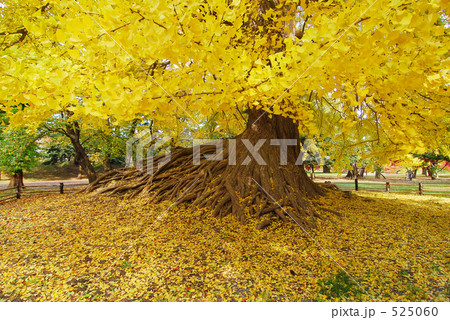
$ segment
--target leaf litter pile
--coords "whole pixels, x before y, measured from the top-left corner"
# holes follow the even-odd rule
[[[191,207],[169,207],[171,203],[149,204],[140,199],[128,200],[116,198],[68,195],[28,198],[0,205],[0,301],[412,301],[448,301],[450,297],[449,278],[449,199],[441,198],[376,194],[364,195],[337,205],[334,198],[323,199],[344,214],[343,217],[332,216],[318,222],[318,228],[309,232],[316,242],[294,223],[275,223],[265,230],[256,230],[257,221],[250,221],[245,226],[232,217],[214,218],[207,212],[196,211]],[[329,253],[348,273],[343,271],[328,255]]]

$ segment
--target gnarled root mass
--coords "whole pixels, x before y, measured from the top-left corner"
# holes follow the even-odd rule
[[[259,224],[257,228],[263,228],[267,226],[275,219],[280,219],[286,222],[291,218],[301,226],[310,227],[314,225],[315,218],[320,218],[317,208],[337,214],[339,213],[329,209],[319,207],[313,203],[319,197],[325,195],[329,191],[311,181],[302,166],[288,164],[284,166],[279,164],[280,159],[277,153],[269,152],[263,147],[262,152],[266,157],[266,165],[257,164],[255,160],[246,165],[229,165],[228,144],[226,140],[221,151],[222,160],[216,161],[205,159],[204,154],[217,154],[216,146],[201,146],[200,165],[194,165],[193,158],[193,148],[176,148],[171,154],[171,159],[151,175],[135,169],[118,169],[110,171],[104,174],[86,188],[83,192],[93,192],[110,196],[124,196],[132,198],[138,196],[148,197],[150,201],[156,202],[168,200],[177,204],[189,202],[198,207],[208,209],[212,211],[213,216],[222,217],[231,214],[243,222],[249,217],[268,217]],[[158,156],[153,159],[153,167],[157,168],[164,160],[164,156]],[[248,154],[238,152],[236,156],[236,163],[241,163]]]
[[[144,170],[152,164],[152,168],[157,168],[151,175],[134,169],[113,170],[101,176],[84,191],[113,196],[123,195],[129,197],[144,196],[155,202],[167,200],[176,204],[190,202],[199,207],[211,210],[213,216],[222,217],[231,214],[243,222],[249,217],[267,218],[256,227],[262,228],[270,224],[274,219],[289,220],[289,216],[302,227],[311,227],[319,216],[318,209],[335,214],[339,213],[333,210],[319,207],[318,198],[329,192],[334,192],[331,184],[320,186],[309,179],[302,165],[297,165],[300,153],[298,126],[293,120],[277,115],[270,115],[260,109],[249,109],[248,125],[242,134],[231,140],[224,140],[217,145],[205,145],[200,147],[200,152],[195,148],[177,148],[172,152],[169,162],[163,154],[148,160],[152,162],[144,165]],[[215,155],[215,160],[205,155]],[[285,141],[290,147],[281,146]],[[194,156],[200,161],[195,162]]]

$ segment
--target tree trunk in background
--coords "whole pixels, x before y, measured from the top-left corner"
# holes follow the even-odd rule
[[[19,170],[13,174],[10,180],[10,182],[8,188],[13,188],[18,186],[23,187],[24,187],[23,176],[23,170]]]
[[[83,177],[83,173],[84,175],[83,169],[81,165],[78,165],[78,172],[77,179],[82,179]]]
[[[136,166],[135,162],[133,160],[133,147],[132,149],[126,152],[125,163],[125,168],[130,167],[130,168]],[[137,124],[140,122],[138,121],[140,120],[136,119],[132,121],[128,134],[127,140],[131,139],[135,136],[137,127]]]
[[[427,172],[428,174],[427,167],[422,167],[422,175],[427,176],[428,175]]]
[[[347,178],[351,178],[353,179],[357,177],[358,175],[358,170],[357,163],[352,163],[352,168],[348,170],[346,177]]]
[[[331,169],[328,165],[324,165],[323,168],[323,173],[331,173]]]
[[[103,166],[105,171],[109,171],[112,170],[111,160],[110,159],[109,155],[107,155],[107,156],[103,161]]]
[[[108,139],[106,141],[105,150],[102,151],[104,151],[103,166],[104,171],[108,171],[112,170],[111,160],[112,140]],[[112,119],[108,118],[107,123],[107,127],[109,128],[111,137],[112,136],[114,136],[114,133],[113,132],[115,128],[111,128],[111,120]]]
[[[78,152],[76,152],[74,158],[74,165],[78,167],[78,172],[77,179],[82,179],[83,175],[83,171],[82,167],[80,163],[80,155],[79,157]]]
[[[132,121],[128,135],[128,138],[132,138],[135,135],[136,131],[137,123],[138,125],[139,121],[140,120],[136,119]]]
[[[428,167],[428,174],[431,178],[432,180],[436,180],[438,177],[438,164],[433,164]]]
[[[313,164],[311,167],[311,178],[312,180],[315,179],[315,168]]]
[[[87,176],[90,183],[96,180],[97,175],[93,167],[85,150],[80,141],[80,131],[78,123],[74,121],[73,125],[67,125],[66,128],[67,136],[69,137],[76,152],[77,160],[84,172]]]
[[[356,161],[354,164],[353,162],[352,178],[357,178],[358,174],[358,167]]]
[[[365,168],[366,167],[361,167],[359,174],[359,176],[363,177],[364,176]]]
[[[348,171],[345,177],[348,178],[353,178],[353,171],[352,170],[348,170]]]

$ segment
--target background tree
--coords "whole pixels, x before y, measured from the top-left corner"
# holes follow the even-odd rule
[[[62,135],[53,135],[50,139],[46,139],[41,142],[43,165],[55,165],[73,161],[75,156],[75,151],[70,143],[67,143]]]
[[[437,179],[440,171],[447,166],[450,161],[450,156],[447,156],[437,151],[433,152],[428,152],[421,154],[414,154],[414,157],[422,161],[421,166],[426,166],[428,174],[433,180]],[[416,167],[416,172],[419,166]],[[444,165],[442,168],[442,163]]]
[[[97,165],[102,165],[104,171],[108,171],[118,167],[122,167],[125,165],[126,147],[126,141],[145,127],[150,135],[151,131],[149,124],[145,125],[138,124],[138,120],[134,125],[133,122],[124,122],[119,125],[113,125],[111,119],[102,120],[92,119],[94,123],[87,123],[90,129],[86,129],[82,134],[85,147],[91,155],[92,161]]]
[[[63,109],[63,110],[53,115],[40,125],[39,129],[42,135],[48,135],[61,134],[67,138],[71,143],[75,152],[75,163],[80,164],[80,173],[83,172],[87,175],[89,182],[93,182],[96,178],[97,174],[90,159],[87,151],[85,147],[81,136],[83,123],[80,119],[73,117],[74,113],[67,109]]]
[[[24,171],[35,165],[38,155],[36,142],[37,136],[29,133],[25,127],[19,128],[13,128],[9,126],[9,119],[6,113],[0,110],[0,171],[4,171],[11,176],[9,187],[24,187]],[[19,105],[19,107],[13,106],[14,113],[15,112],[26,107],[25,105]]]
[[[381,177],[386,178],[383,174],[384,171],[382,166],[375,162],[374,166],[375,176],[376,179],[381,179]]]
[[[8,186],[11,187],[24,186],[24,170],[28,169],[35,165],[38,155],[37,150],[37,145],[35,141],[36,137],[26,132],[26,129],[18,129],[6,130],[3,128],[0,132],[0,169],[12,177]]]
[[[331,173],[331,169],[333,165],[333,160],[328,156],[326,156],[324,162],[323,169],[323,173]]]

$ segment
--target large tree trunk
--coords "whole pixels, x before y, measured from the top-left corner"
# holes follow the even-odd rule
[[[234,139],[224,140],[219,159],[215,161],[206,159],[207,155],[216,154],[216,145],[200,146],[200,164],[193,164],[193,156],[197,155],[192,148],[177,148],[172,151],[171,159],[151,175],[132,169],[117,169],[102,175],[84,191],[89,192],[96,192],[100,194],[113,195],[146,196],[152,201],[173,201],[175,205],[184,202],[192,202],[199,207],[211,210],[214,216],[222,217],[231,214],[243,222],[249,217],[266,218],[260,226],[266,226],[275,219],[289,220],[285,210],[289,210],[289,216],[301,226],[313,226],[315,218],[319,216],[318,209],[335,213],[336,211],[317,206],[317,198],[326,194],[327,190],[315,183],[308,177],[303,165],[296,164],[300,151],[298,125],[288,118],[276,115],[270,117],[261,110],[250,109],[249,114],[248,125],[245,131]],[[274,139],[290,139],[296,144],[281,149]],[[155,167],[163,163],[164,155],[151,158]],[[261,145],[257,151],[249,152],[248,146]]]
[[[9,184],[8,188],[14,188],[19,186],[20,187],[24,187],[24,184],[23,177],[24,179],[23,170],[19,170],[12,174]]]

